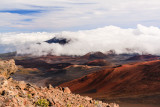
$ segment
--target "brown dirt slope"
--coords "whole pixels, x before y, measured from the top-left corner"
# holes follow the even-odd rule
[[[78,93],[91,96],[95,98],[109,98],[121,97],[140,95],[147,95],[155,93],[160,93],[160,61],[158,60],[153,60],[155,61],[141,62],[133,64],[126,64],[121,66],[103,70],[99,72],[93,73],[78,79],[59,85],[65,87],[66,86],[70,88],[72,92]]]

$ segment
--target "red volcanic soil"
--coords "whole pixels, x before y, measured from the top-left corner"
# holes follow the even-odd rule
[[[160,94],[160,61],[158,60],[153,60],[155,61],[141,62],[133,64],[126,64],[115,68],[111,68],[99,71],[100,72],[93,73],[78,79],[65,83],[64,83],[59,86],[65,87],[67,87],[66,86],[70,88],[72,92],[90,96],[94,98],[104,99],[121,98],[132,97],[142,96],[140,97],[147,95],[149,96],[155,94]]]
[[[156,60],[160,58],[160,57],[154,55],[148,54],[150,55],[136,55],[132,57],[131,57],[128,59],[126,60]]]
[[[101,52],[92,52],[88,53],[85,55],[80,58],[91,59],[104,59],[108,57],[107,55]]]
[[[103,66],[112,65],[110,63],[105,60],[101,59],[96,59],[98,60],[93,60],[86,63],[85,64],[85,65],[92,66]]]
[[[61,63],[51,64],[46,62],[42,60],[36,60],[34,59],[30,60],[32,59],[28,59],[26,60],[15,60],[16,64],[17,65],[21,65],[26,68],[41,68],[45,69],[43,68],[47,69],[56,68],[57,69],[61,69],[71,65],[73,64],[67,63]]]

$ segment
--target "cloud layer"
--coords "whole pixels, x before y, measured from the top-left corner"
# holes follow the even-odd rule
[[[13,49],[17,51],[19,55],[20,54],[45,55],[49,53],[55,55],[83,55],[89,52],[95,52],[97,51],[106,52],[110,50],[114,50],[118,53],[131,53],[136,52],[141,54],[144,53],[155,54],[160,55],[160,41],[159,43],[160,37],[160,29],[156,27],[150,26],[152,27],[141,26],[143,25],[137,25],[137,28],[133,29],[124,29],[114,26],[107,26],[103,28],[99,28],[91,30],[84,30],[76,32],[72,32],[66,31],[59,33],[49,33],[45,32],[29,33],[1,33],[0,36],[0,47],[3,46],[4,48],[12,51]],[[45,41],[54,38],[54,37],[59,38],[65,38],[71,41],[69,43],[65,45],[61,45],[56,43],[49,44],[43,41]]]
[[[148,26],[159,26],[160,18],[160,13],[159,15],[160,7],[160,1],[158,0],[102,0],[83,0],[79,1],[75,0],[11,0],[3,0],[0,4],[0,32],[21,31],[25,31],[29,32],[36,31],[51,31],[49,32],[55,31],[70,30],[72,31],[82,29],[91,29],[104,26],[113,25],[125,28],[132,27],[136,27],[136,25],[140,23],[141,24]]]

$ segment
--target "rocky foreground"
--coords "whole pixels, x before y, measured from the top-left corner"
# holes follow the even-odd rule
[[[50,106],[55,107],[120,107],[116,104],[108,104],[101,102],[103,101],[93,100],[92,98],[85,96],[86,97],[78,95],[80,94],[75,94],[71,93],[70,89],[66,87],[60,88],[62,87],[53,87],[50,85],[47,87],[38,87],[29,83],[25,83],[24,81],[16,81],[9,77],[12,73],[16,72],[17,68],[14,62],[14,60],[10,60],[8,61],[0,61],[0,107],[46,107]]]

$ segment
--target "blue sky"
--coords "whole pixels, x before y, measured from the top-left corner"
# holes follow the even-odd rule
[[[136,28],[137,24],[141,24],[147,26],[155,26],[160,27],[160,1],[158,0],[102,0],[83,0],[79,1],[75,0],[11,0],[3,0],[0,4],[0,32],[44,32],[42,31],[51,32],[56,32],[66,30],[73,31],[91,29],[102,27],[110,25],[118,26],[124,28]]]
[[[1,10],[0,12],[3,13],[7,13],[20,14],[24,15],[29,14],[41,13],[41,10],[25,10],[21,9],[18,9],[14,10]]]

